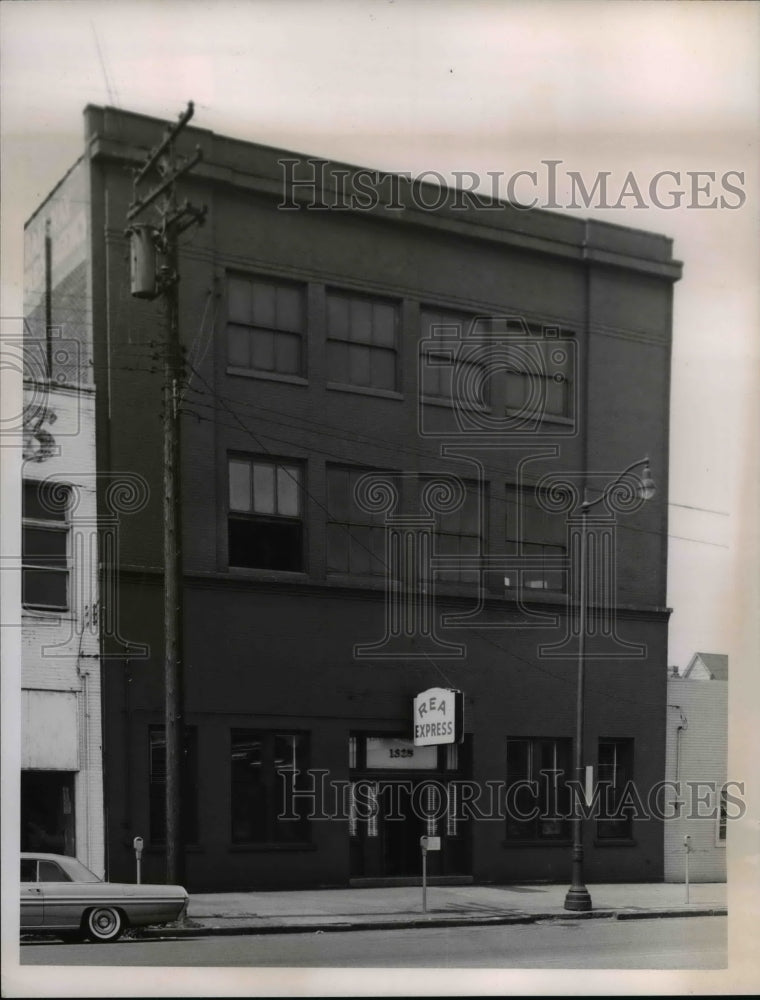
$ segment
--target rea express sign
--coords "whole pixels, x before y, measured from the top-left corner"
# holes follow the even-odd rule
[[[414,736],[414,746],[427,746],[460,742],[463,737],[463,692],[454,689],[432,688],[417,695],[414,700],[413,714]]]

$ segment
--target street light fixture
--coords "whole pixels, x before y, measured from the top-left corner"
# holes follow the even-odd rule
[[[618,475],[597,498],[589,501],[588,492],[584,488],[584,499],[580,507],[581,522],[579,559],[580,560],[579,623],[575,746],[574,759],[576,776],[580,780],[583,764],[583,748],[585,704],[584,698],[585,678],[585,655],[588,604],[587,553],[588,511],[601,502],[605,501],[634,469],[644,465],[643,474],[637,478],[636,492],[642,501],[650,500],[655,494],[656,488],[650,472],[649,459],[645,458],[632,463]],[[592,901],[584,881],[583,866],[584,858],[582,818],[576,805],[572,820],[572,883],[566,894],[564,909],[576,911],[588,911],[592,909]]]

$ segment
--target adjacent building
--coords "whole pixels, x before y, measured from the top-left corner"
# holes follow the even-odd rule
[[[25,231],[24,386],[24,435],[22,501],[22,700],[21,849],[51,851],[76,856],[101,875],[104,870],[103,791],[95,422],[96,418],[92,334],[88,164],[83,158],[73,167],[28,222]]]
[[[387,884],[419,877],[421,834],[440,836],[442,849],[429,857],[433,877],[499,883],[570,878],[569,797],[575,717],[581,498],[599,495],[628,466],[647,456],[658,494],[642,504],[633,473],[588,515],[590,561],[584,759],[620,806],[632,781],[644,793],[661,780],[666,743],[668,422],[673,285],[682,271],[668,239],[651,233],[496,202],[487,207],[457,192],[187,128],[179,152],[202,149],[203,159],[181,182],[182,196],[208,207],[206,222],[180,250],[179,326],[187,368],[175,402],[181,407],[185,725],[184,796],[187,884],[191,890]],[[94,356],[99,518],[110,516],[109,480],[126,476],[139,498],[122,510],[104,571],[113,579],[110,626],[101,625],[108,868],[112,880],[133,876],[132,838],[144,837],[143,877],[160,881],[164,864],[165,743],[163,726],[162,401],[164,326],[161,303],[131,296],[126,214],[135,196],[131,176],[163,136],[162,122],[110,108],[86,108],[84,161]],[[585,823],[586,871],[589,882],[663,878],[663,824],[625,808]],[[420,748],[412,742],[412,699],[432,687],[463,692],[462,741]],[[441,700],[429,696],[430,717],[443,724]]]
[[[728,733],[728,657],[723,654],[697,652],[683,672],[668,679],[668,707],[666,780],[674,782],[678,797],[683,804],[680,809],[671,808],[674,817],[665,822],[665,881],[681,882],[686,877],[686,854],[688,846],[689,878],[695,882],[718,882],[726,880],[726,859],[728,819],[739,815],[743,805],[740,785],[728,782],[727,763]],[[672,803],[676,797],[669,793]]]

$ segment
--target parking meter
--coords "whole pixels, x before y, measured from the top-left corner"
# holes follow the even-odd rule
[[[141,860],[144,842],[142,837],[136,836],[133,841],[133,847],[135,852],[136,862],[136,878],[137,884],[141,884]]]

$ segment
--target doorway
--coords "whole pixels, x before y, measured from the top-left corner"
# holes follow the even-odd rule
[[[20,839],[21,851],[45,852],[76,856],[74,797],[74,772],[22,770],[21,777],[20,812],[21,824]]]

